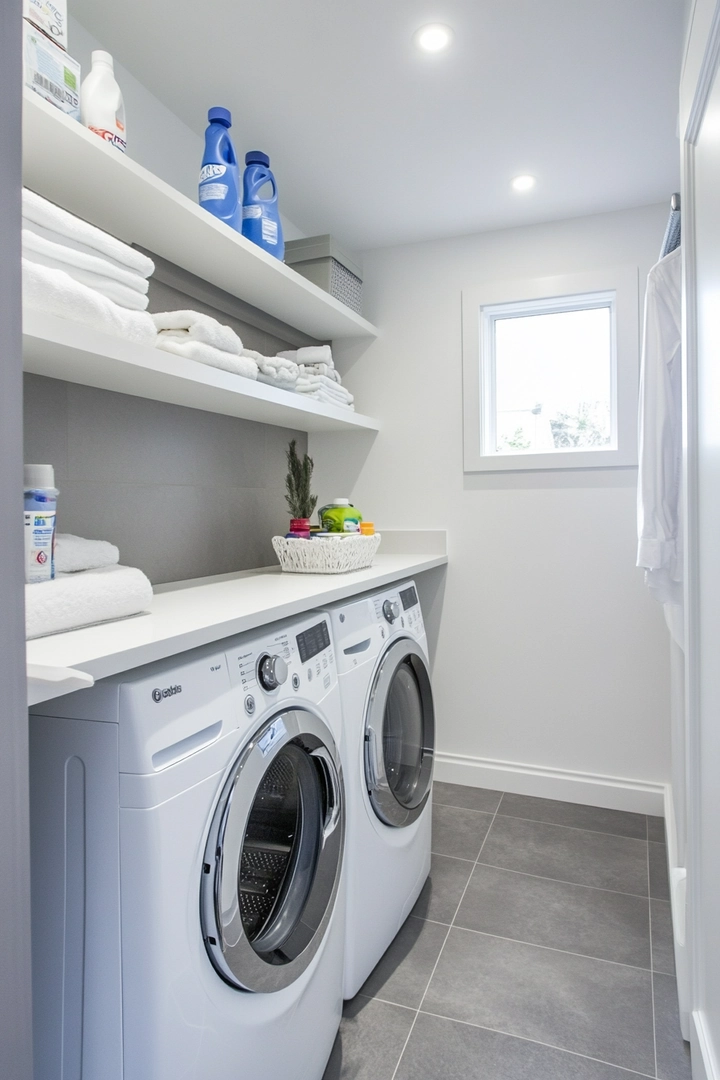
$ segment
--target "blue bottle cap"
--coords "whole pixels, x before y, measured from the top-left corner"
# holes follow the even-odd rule
[[[270,161],[269,156],[260,151],[257,150],[246,153],[245,160],[245,165],[259,164],[269,168]]]
[[[231,113],[229,110],[222,107],[214,107],[209,109],[208,114],[208,121],[211,123],[219,123],[229,128],[232,122],[231,117]]]

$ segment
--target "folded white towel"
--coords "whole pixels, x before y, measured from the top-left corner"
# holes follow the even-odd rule
[[[32,260],[35,255],[40,257],[35,260],[52,267],[62,269],[71,274],[76,270],[79,270],[113,280],[143,295],[148,293],[148,280],[135,272],[119,266],[115,261],[111,261],[99,255],[85,253],[60,243],[53,242],[30,229],[22,228],[22,242],[23,254]]]
[[[146,576],[138,569],[114,565],[67,575],[61,574],[51,581],[25,586],[26,636],[30,639],[125,617],[147,611],[153,599],[152,587]]]
[[[334,367],[331,347],[327,345],[319,346],[302,347],[296,350],[280,352],[278,355],[294,361],[298,364],[310,365],[324,363],[330,367]]]
[[[336,407],[354,409],[355,407],[351,400],[339,399],[334,395],[322,388],[312,390],[302,393],[303,399],[310,399],[319,401]]]
[[[300,377],[307,376],[322,375],[341,385],[341,379],[340,375],[335,368],[322,363],[317,364],[309,365],[303,364],[299,365],[299,369]]]
[[[64,534],[58,533],[56,538],[55,555],[55,567],[57,573],[71,573],[100,568],[113,565],[119,563],[119,551],[117,547],[106,541],[100,541],[87,539],[70,534]]]
[[[149,274],[141,274],[114,258],[91,247],[37,223],[23,215],[22,220],[22,228],[54,244],[60,245],[73,251],[98,258],[102,258],[106,263],[117,269],[125,271],[137,276],[142,280],[146,280]],[[152,262],[148,258],[147,263]]]
[[[24,187],[22,194],[22,211],[25,218],[60,235],[69,246],[74,242],[80,245],[80,251],[90,247],[95,253],[114,259],[123,266],[146,278],[150,277],[154,271],[154,264],[150,258],[102,230],[79,218]]]
[[[135,311],[146,311],[149,297],[109,277],[83,269],[30,248],[23,242],[22,253],[24,259],[49,269],[62,271],[77,281],[120,306]]]
[[[266,357],[254,350],[243,349],[243,356],[254,360],[258,367],[258,381],[268,385],[273,385],[283,389],[294,390],[298,377],[298,366],[292,361],[279,357]]]
[[[180,335],[184,333],[188,339],[200,342],[222,351],[239,356],[243,350],[242,341],[232,328],[207,315],[190,310],[179,310],[154,314],[153,317],[157,330],[163,332],[172,332],[181,340]]]
[[[91,288],[77,281],[64,271],[50,269],[22,258],[23,303],[26,308],[42,311],[72,321],[82,323],[102,332],[140,344],[154,346],[157,334],[152,318],[147,312],[132,311],[119,306]]]
[[[352,401],[353,397],[345,387],[322,375],[317,375],[309,376],[301,374],[297,383],[297,392],[311,392],[317,389],[321,389],[339,399]]]
[[[167,352],[182,356],[200,363],[236,374],[254,380],[258,378],[258,366],[255,361],[248,357],[232,354],[209,345],[189,338],[184,342],[160,332],[157,337],[157,347]]]

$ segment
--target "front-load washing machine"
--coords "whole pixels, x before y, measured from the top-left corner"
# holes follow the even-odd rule
[[[345,811],[340,753],[341,709],[328,617],[319,613],[104,680],[92,688],[35,707],[30,724],[34,1031],[36,1080],[83,1076],[83,1080],[320,1080],[341,1018],[345,906],[342,881]]]
[[[344,725],[342,752],[345,765],[348,825],[346,864],[347,905],[344,996],[353,998],[388,947],[414,905],[428,875],[431,856],[431,792],[435,737],[434,713],[424,624],[415,584],[410,581],[367,597],[336,605],[330,610],[340,683]]]

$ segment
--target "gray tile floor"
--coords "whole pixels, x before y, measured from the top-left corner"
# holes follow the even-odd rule
[[[663,824],[662,819],[436,782],[434,789],[432,872],[415,909],[358,995],[348,1004],[324,1080],[626,1080],[639,1076],[668,1080],[690,1080],[689,1050],[679,1034]]]

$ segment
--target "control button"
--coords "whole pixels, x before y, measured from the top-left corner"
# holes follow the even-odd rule
[[[288,674],[288,668],[285,660],[281,657],[276,655],[272,656],[266,654],[260,659],[258,667],[258,676],[261,686],[268,691],[272,691],[276,689],[287,680]]]
[[[292,676],[292,685],[295,690],[298,690],[300,686],[300,676],[295,672]]]
[[[387,599],[383,604],[382,611],[385,618],[390,624],[394,623],[399,616],[400,612],[398,602]]]
[[[307,672],[307,678],[309,682],[311,682],[313,677],[313,675],[312,668],[308,667]]]
[[[251,695],[247,695],[245,699],[244,704],[245,710],[248,715],[252,715],[255,711],[256,705],[254,697]]]

